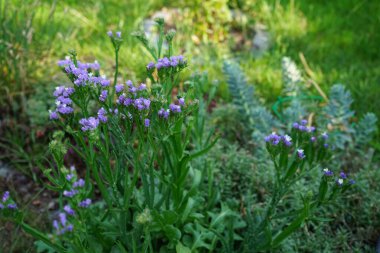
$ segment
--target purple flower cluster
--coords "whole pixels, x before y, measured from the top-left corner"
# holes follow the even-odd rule
[[[107,34],[110,38],[114,38],[114,35],[112,31],[108,31]],[[119,31],[118,30],[115,34],[117,38],[121,38],[121,32]]]
[[[277,146],[281,141],[285,146],[290,147],[292,144],[292,138],[288,135],[282,135],[284,136],[278,135],[274,132],[271,132],[273,133],[265,137],[265,142],[270,144],[274,146]]]
[[[170,58],[166,57],[158,59],[157,63],[155,65],[154,62],[150,62],[146,67],[148,71],[153,71],[155,67],[158,71],[165,69],[180,67],[179,68],[185,67],[187,62],[186,61],[182,55],[177,55],[179,56],[171,56]]]
[[[158,116],[163,118],[166,119],[169,117],[170,111],[169,109],[165,110],[166,109],[162,108],[158,111]]]
[[[88,118],[83,118],[78,122],[83,126],[81,127],[82,131],[90,131],[94,130],[98,127],[99,123],[99,119],[94,117],[90,117],[87,119]]]
[[[61,235],[67,232],[72,232],[74,228],[73,225],[68,223],[67,219],[66,214],[62,212],[63,213],[59,213],[59,221],[55,220],[53,220],[53,226],[56,231],[57,236],[58,235]]]
[[[297,155],[299,159],[304,159],[306,157],[304,153],[304,150],[302,149],[297,149]]]
[[[105,76],[94,76],[92,72],[91,73],[91,69],[94,70],[98,71],[100,67],[99,63],[96,61],[93,63],[82,63],[79,61],[77,61],[77,67],[71,59],[66,59],[58,62],[59,66],[64,68],[65,72],[70,75],[73,79],[76,86],[84,86],[88,84],[92,84],[95,86],[99,85],[103,87],[108,87],[110,84],[110,80],[107,80]]]
[[[88,198],[82,201],[78,204],[79,207],[86,208],[90,206],[92,202],[92,200]]]
[[[52,111],[48,111],[50,112],[50,116],[49,116],[51,120],[56,120],[59,118],[59,114],[64,115],[70,114],[74,112],[74,110],[72,106],[72,101],[69,97],[74,93],[75,89],[71,87],[60,86],[56,87],[54,92],[53,94],[56,99],[55,103],[57,107],[56,106],[56,110]]]
[[[107,112],[103,107],[99,109],[97,115],[98,115],[98,119],[103,123],[106,123],[108,119],[106,115],[107,113]]]
[[[10,209],[12,210],[17,209],[17,205],[10,199],[10,195],[9,191],[8,191],[4,192],[4,193],[0,202],[0,210],[5,209],[5,208]]]
[[[327,168],[326,168],[322,170],[324,171],[323,172],[325,176],[329,176],[330,177],[334,175],[334,173]]]
[[[308,127],[307,125],[308,121],[306,120],[300,120],[302,121],[298,123],[298,122],[293,123],[293,128],[302,132],[306,132],[311,133],[315,131],[317,129],[313,126]]]

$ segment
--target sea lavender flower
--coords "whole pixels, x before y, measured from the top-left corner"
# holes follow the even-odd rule
[[[154,62],[149,62],[151,63],[148,63],[146,67],[148,71],[149,70],[150,70],[154,68],[155,66]]]
[[[67,175],[66,178],[67,181],[71,181],[74,177],[74,174],[71,173]]]
[[[91,68],[95,70],[99,70],[100,69],[100,65],[96,59],[94,62],[94,63],[91,64]]]
[[[0,203],[0,210],[3,209],[4,209],[4,205]]]
[[[339,172],[341,173],[339,174],[342,179],[347,179],[347,175],[342,171],[343,172]]]
[[[292,145],[292,139],[289,135],[285,135],[283,136],[282,137],[283,143],[288,147]]]
[[[115,87],[115,89],[116,93],[120,93],[121,92],[124,90],[124,85],[122,84],[117,84]]]
[[[301,120],[300,124],[301,122],[301,125],[306,126],[308,122],[307,120]]]
[[[133,86],[129,88],[129,92],[134,93],[136,93],[138,89],[135,87]]]
[[[344,182],[344,179],[340,178],[336,180],[336,182],[338,186],[342,186]]]
[[[138,88],[139,92],[140,91],[146,90],[146,84],[143,83],[142,82]]]
[[[297,155],[300,159],[304,159],[306,157],[304,153],[304,150],[302,149],[297,149]]]
[[[100,81],[100,85],[103,87],[108,87],[110,85],[111,81],[106,79],[104,78],[106,77],[102,77],[102,79]]]
[[[122,32],[118,31],[117,30],[116,35],[118,38],[121,38],[121,33]]]
[[[150,120],[149,119],[145,119],[144,122],[145,127],[149,127],[150,125]]]
[[[69,191],[65,190],[63,193],[64,196],[66,197],[70,197],[70,198],[77,194],[78,192],[79,191],[73,189]]]
[[[294,124],[293,122],[293,128],[295,129],[299,129],[299,125],[296,121]]]
[[[106,115],[107,113],[106,111],[103,107],[99,109],[97,115],[98,115],[98,119],[103,123],[106,123],[108,119]]]
[[[81,119],[79,122],[82,126],[82,131],[89,131],[94,130],[98,127],[99,123],[99,119],[92,117],[91,117],[87,119],[85,118]]]
[[[322,138],[325,140],[329,139],[328,138],[328,134],[325,132],[321,134]]]
[[[52,120],[57,120],[59,117],[57,111],[53,111],[49,110],[49,119]]]
[[[324,170],[323,168],[324,175],[329,176],[333,176],[333,172],[331,171],[327,168],[325,168]]]
[[[326,147],[324,148],[328,148],[329,145],[326,143],[322,146]]]
[[[181,97],[179,100],[179,104],[182,106],[186,105],[185,104],[185,99]]]
[[[55,100],[57,101],[61,102],[60,103],[68,105],[72,103],[72,100],[70,98],[62,96],[60,96]]]
[[[316,137],[314,136],[313,135],[310,139],[311,142],[315,142],[316,141]]]
[[[88,198],[82,201],[77,205],[80,207],[86,208],[90,205],[91,205],[92,202],[91,199]]]
[[[112,31],[108,31],[107,34],[109,37],[113,37],[113,32]]]
[[[305,131],[305,132],[309,129],[305,126],[301,125],[299,125],[298,129],[301,131]]]
[[[72,188],[84,187],[85,183],[85,182],[81,177],[78,181],[74,182],[72,186],[74,187]]]
[[[74,109],[71,107],[65,104],[61,104],[59,103],[57,107],[57,111],[61,114],[68,115],[66,114],[70,114],[74,112]]]
[[[4,193],[2,197],[2,202],[4,203],[9,199],[10,195],[9,191],[8,191],[4,192]]]
[[[65,226],[67,222],[67,218],[65,213],[59,213],[59,218],[62,225]]]
[[[57,86],[54,91],[53,94],[55,97],[58,97],[62,95],[65,90],[65,86]]]
[[[162,117],[166,119],[169,117],[170,111],[168,110],[163,109],[165,108],[161,108],[158,112],[159,117]]]
[[[352,185],[356,183],[357,182],[353,179],[350,179],[349,182],[350,185]]]
[[[124,105],[127,106],[128,106],[134,103],[134,100],[130,98],[126,98],[123,102]]]
[[[69,215],[74,216],[75,215],[75,211],[69,206],[71,205],[65,205],[64,207],[64,211]]]
[[[7,205],[8,209],[14,209],[12,210],[17,209],[17,205],[15,203],[11,203]]]
[[[62,93],[62,96],[67,97],[68,97],[72,94],[74,93],[75,89],[72,87],[66,87]]]
[[[101,102],[105,102],[106,98],[107,100],[108,94],[108,90],[102,90],[100,96],[99,95],[99,99]]]
[[[173,104],[170,104],[169,107],[170,111],[174,112],[175,113],[180,113],[181,111],[181,107],[177,105]]]
[[[273,145],[278,145],[281,139],[281,137],[274,132],[271,132],[273,133],[265,137],[265,142],[269,143]]]
[[[133,82],[131,80],[127,80],[126,83],[126,84],[128,87],[132,87],[133,86]]]

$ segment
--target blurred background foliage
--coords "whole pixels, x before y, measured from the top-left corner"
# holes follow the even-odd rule
[[[215,169],[219,198],[224,201],[230,201],[239,208],[239,201],[250,198],[258,202],[265,201],[266,190],[271,183],[270,170],[265,169],[266,164],[265,157],[252,151],[256,146],[236,103],[229,103],[234,100],[223,65],[226,60],[234,60],[239,66],[248,84],[254,85],[255,104],[260,104],[263,111],[272,113],[272,107],[287,86],[283,80],[282,63],[283,56],[289,56],[299,68],[307,87],[317,84],[325,94],[329,94],[331,86],[340,82],[351,93],[353,102],[350,108],[355,113],[348,119],[347,124],[357,123],[369,111],[380,117],[380,47],[380,1],[352,0],[339,1],[319,0],[296,1],[292,0],[131,0],[127,1],[109,0],[64,1],[52,0],[0,0],[0,159],[19,171],[37,181],[38,165],[46,152],[48,138],[53,130],[47,119],[47,112],[53,102],[50,95],[56,85],[67,82],[56,65],[57,60],[64,58],[69,50],[76,49],[81,60],[88,61],[98,60],[105,74],[110,75],[113,69],[112,46],[105,35],[108,30],[121,30],[125,43],[120,52],[120,73],[124,79],[144,81],[145,66],[150,60],[145,51],[130,34],[136,30],[143,30],[149,38],[154,39],[153,20],[157,17],[165,17],[166,29],[176,29],[175,49],[189,58],[190,66],[185,72],[185,79],[195,72],[206,72],[209,81],[203,83],[207,87],[218,82],[217,95],[208,124],[215,124],[223,138],[208,158],[208,164]],[[312,222],[285,244],[281,250],[287,252],[371,252],[380,233],[379,159],[380,139],[378,133],[366,149],[353,147],[343,156],[346,162],[354,152],[359,161],[345,163],[361,167],[352,169],[358,172],[358,188],[336,207],[334,221],[318,227]],[[296,190],[302,192],[306,186],[300,184]],[[315,89],[311,89],[313,95],[320,95]]]

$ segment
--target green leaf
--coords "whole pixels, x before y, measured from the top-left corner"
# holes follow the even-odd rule
[[[170,210],[166,210],[162,212],[162,216],[164,220],[164,223],[170,225],[175,224],[173,223],[177,222],[178,218],[178,214],[175,212]]]
[[[181,236],[181,231],[177,228],[172,225],[166,225],[164,228],[164,230],[165,234],[170,241],[176,242],[180,240]]]
[[[178,242],[178,244],[176,246],[176,253],[191,253],[191,252],[190,248],[189,248],[185,246],[180,242]]]

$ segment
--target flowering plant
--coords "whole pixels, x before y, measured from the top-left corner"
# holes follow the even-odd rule
[[[213,170],[203,170],[208,162],[198,160],[213,147],[217,139],[210,133],[205,133],[205,120],[208,101],[202,99],[202,92],[197,89],[198,81],[188,82],[179,89],[178,80],[180,72],[188,66],[184,56],[174,56],[171,44],[174,34],[173,30],[165,35],[163,31],[163,20],[157,20],[160,36],[156,47],[151,46],[141,33],[136,34],[155,60],[146,65],[149,82],[136,85],[130,80],[123,83],[119,82],[118,63],[118,53],[123,42],[121,32],[107,32],[115,50],[115,73],[113,82],[100,74],[99,62],[85,63],[79,61],[75,52],[71,52],[70,57],[57,63],[72,83],[71,87],[61,86],[55,88],[56,108],[50,112],[50,119],[54,121],[64,130],[55,133],[49,147],[53,158],[51,168],[43,171],[49,182],[46,187],[59,193],[60,211],[52,222],[53,232],[47,235],[31,227],[23,221],[23,216],[8,193],[4,194],[0,207],[0,213],[20,224],[24,230],[32,235],[51,250],[58,252],[175,252],[179,253],[223,251],[230,252],[237,250],[248,252],[274,249],[307,219],[311,217],[315,209],[334,200],[339,193],[345,191],[352,183],[343,172],[333,183],[334,173],[327,169],[321,171],[322,177],[318,193],[304,195],[304,208],[288,215],[292,220],[290,225],[275,223],[278,207],[293,184],[313,169],[319,168],[329,156],[326,141],[329,137],[324,133],[317,139],[314,126],[307,126],[306,120],[295,124],[291,134],[281,136],[273,133],[265,138],[267,149],[275,165],[275,187],[270,204],[253,228],[254,234],[242,231],[246,226],[245,217],[219,200],[212,188]],[[64,157],[69,147],[85,162],[85,172],[78,171],[73,167],[67,168],[64,163]],[[162,57],[162,45],[165,37],[170,50]],[[208,184],[207,195],[199,191],[203,181]]]

